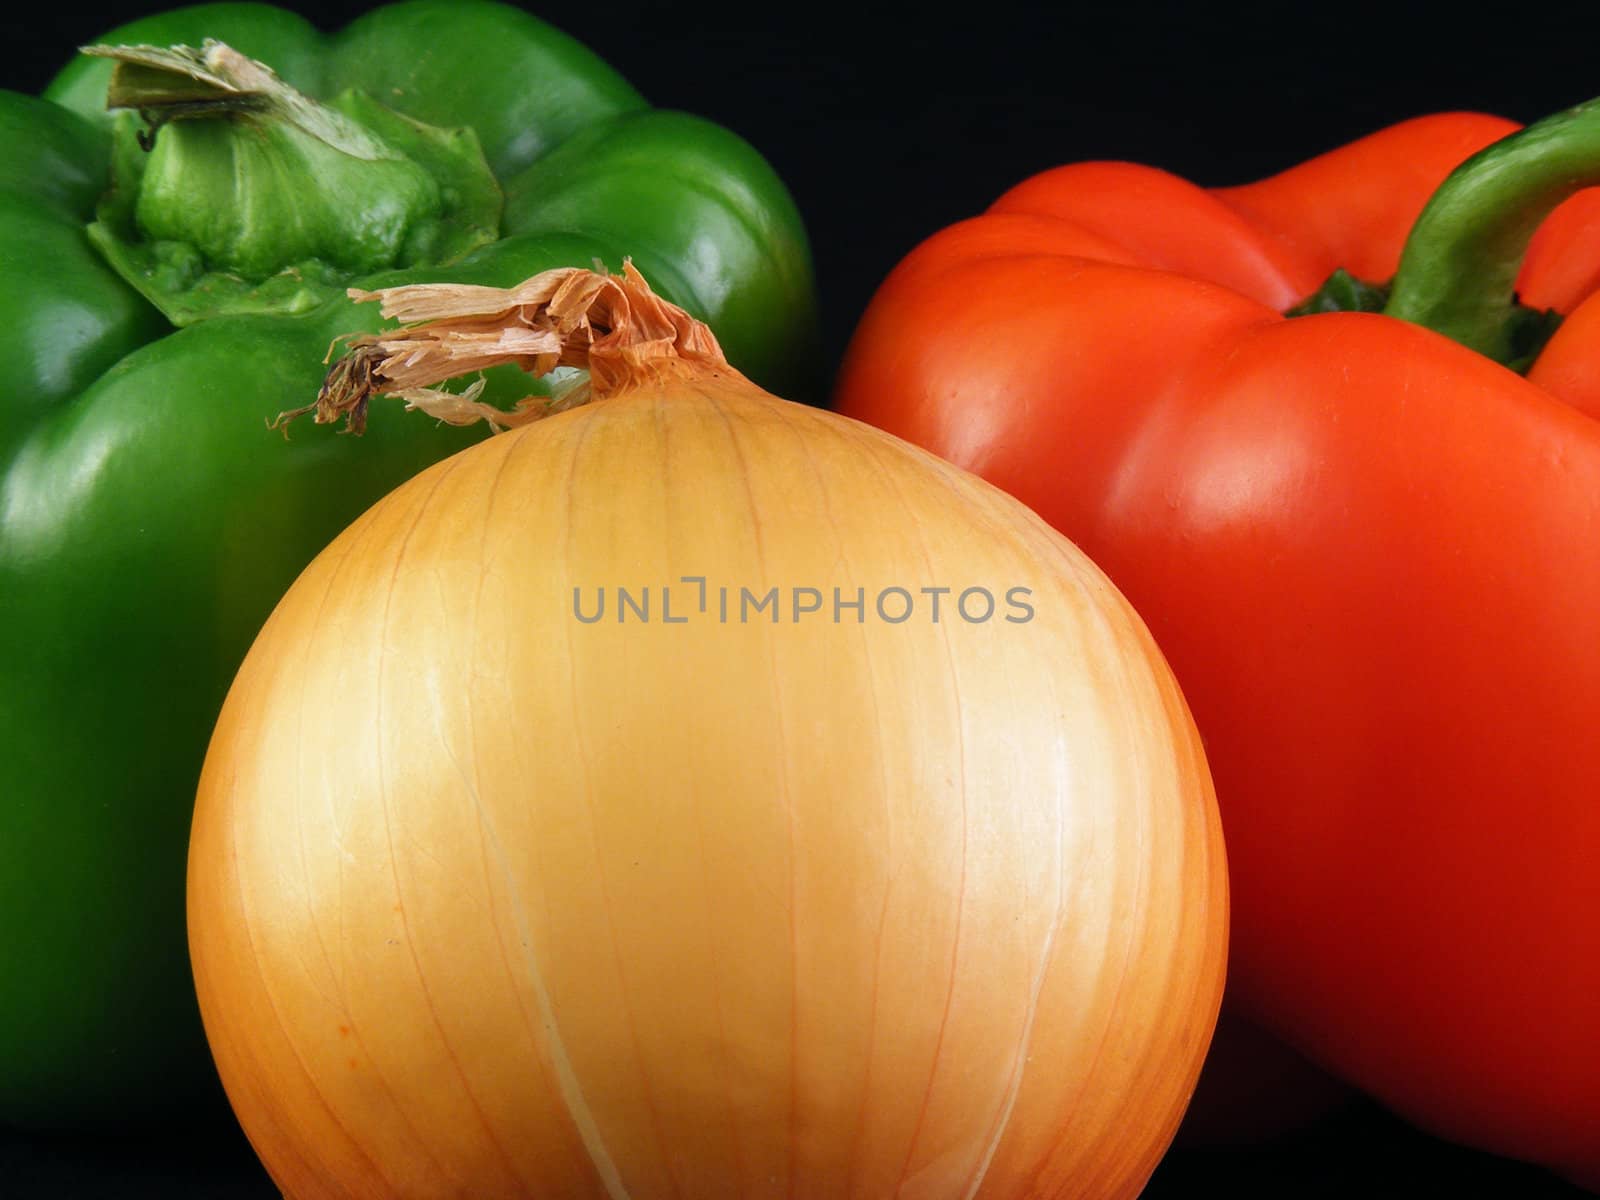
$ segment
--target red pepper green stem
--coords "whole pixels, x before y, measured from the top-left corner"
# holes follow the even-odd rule
[[[1561,202],[1584,188],[1600,185],[1600,99],[1551,116],[1489,146],[1459,166],[1432,196],[1409,236],[1383,313],[1435,330],[1503,364],[1514,366],[1534,354],[1552,329],[1550,320],[1516,304],[1515,284],[1531,239],[1540,224]]]

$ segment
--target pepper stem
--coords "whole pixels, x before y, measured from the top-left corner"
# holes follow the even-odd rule
[[[215,39],[206,39],[200,48],[185,46],[83,46],[82,54],[114,60],[106,101],[107,110],[127,109],[137,111],[148,127],[139,139],[146,150],[152,149],[158,128],[170,121],[273,114],[342,154],[368,161],[397,157],[389,147],[348,118],[316,102],[283,82],[271,69]]]
[[[401,329],[355,338],[329,371],[314,403],[279,415],[271,427],[277,429],[310,412],[318,425],[344,419],[348,432],[363,433],[370,398],[388,394],[449,424],[470,425],[482,419],[496,432],[536,421],[595,399],[602,399],[667,371],[695,370],[734,375],[709,327],[655,294],[628,259],[620,276],[579,268],[557,268],[539,273],[511,289],[446,283],[405,285],[373,291],[349,290],[351,300],[381,302],[382,316],[403,322]],[[459,394],[437,389],[436,384],[508,363],[538,378],[562,366],[585,370],[588,375],[546,397],[526,397],[508,411],[480,402],[481,380]]]
[[[209,39],[201,47],[97,46],[83,52],[114,60],[106,106],[136,112],[142,122],[119,123],[113,145],[111,185],[87,234],[113,268],[178,326],[229,312],[303,312],[339,295],[352,279],[384,269],[448,263],[497,238],[503,198],[472,131],[438,129],[411,120],[354,90],[325,103],[296,91],[265,65]]]
[[[1558,205],[1581,189],[1600,184],[1600,103],[1599,99],[1561,112],[1492,144],[1457,167],[1433,195],[1410,233],[1383,313],[1435,330],[1501,363],[1516,367],[1532,360],[1560,318],[1524,308],[1516,302],[1516,282],[1533,233]]]

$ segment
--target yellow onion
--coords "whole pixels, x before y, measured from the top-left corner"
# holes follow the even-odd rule
[[[206,1029],[236,1114],[277,1184],[290,1197],[918,1198],[1135,1196],[1169,1142],[1195,1081],[1221,999],[1227,906],[1220,828],[1200,744],[1176,684],[1138,617],[1089,560],[1009,496],[878,430],[764,394],[726,364],[707,330],[658,299],[631,273],[551,272],[512,290],[414,286],[381,294],[388,314],[423,325],[360,341],[330,376],[318,417],[360,416],[369,395],[389,391],[452,419],[524,420],[429,385],[509,358],[540,374],[561,362],[590,372],[548,418],[489,439],[425,472],[372,508],[305,571],[261,633],[226,701],[200,784],[189,864],[189,936]]]

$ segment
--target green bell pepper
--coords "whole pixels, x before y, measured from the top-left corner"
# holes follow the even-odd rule
[[[484,434],[375,409],[363,442],[306,424],[285,441],[266,422],[315,397],[332,340],[378,326],[343,290],[439,279],[507,286],[551,266],[635,263],[661,292],[712,325],[733,363],[771,390],[805,399],[816,338],[808,248],[791,200],[766,163],[734,134],[691,116],[654,109],[591,52],[522,11],[481,0],[418,0],[379,9],[332,36],[264,4],[215,4],[149,17],[112,32],[105,44],[146,48],[73,61],[39,98],[0,92],[0,313],[12,363],[0,409],[0,1124],[43,1126],[200,1112],[221,1101],[200,1027],[186,955],[183,886],[192,797],[211,726],[236,667],[277,598],[325,542],[391,487]],[[539,387],[523,374],[491,373],[485,398],[504,404]]]

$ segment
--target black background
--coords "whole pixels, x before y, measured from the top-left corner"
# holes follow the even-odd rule
[[[559,8],[523,3],[595,49],[657,105],[693,111],[734,129],[762,151],[790,187],[807,221],[817,266],[830,373],[875,285],[903,254],[940,227],[981,210],[1003,190],[1039,169],[1089,157],[1148,162],[1210,186],[1248,181],[1404,117],[1447,109],[1476,109],[1527,121],[1600,93],[1600,5],[1289,5],[1108,3],[1025,11],[999,4],[896,10],[833,1],[780,5],[684,2],[654,5],[612,0]],[[1223,1191],[1234,1196],[1375,1197],[1446,1194],[1521,1198],[1580,1195],[1541,1172],[1435,1143],[1369,1106],[1358,1106],[1306,1133],[1250,1152],[1175,1152],[1159,1170],[1147,1194],[1156,1200]],[[269,1197],[274,1193],[235,1131],[205,1137],[41,1138],[0,1131],[0,1197]],[[5,87],[36,92],[80,43],[121,22],[168,6],[159,3],[69,4],[4,19]],[[332,29],[371,6],[365,3],[289,3],[319,26]]]

